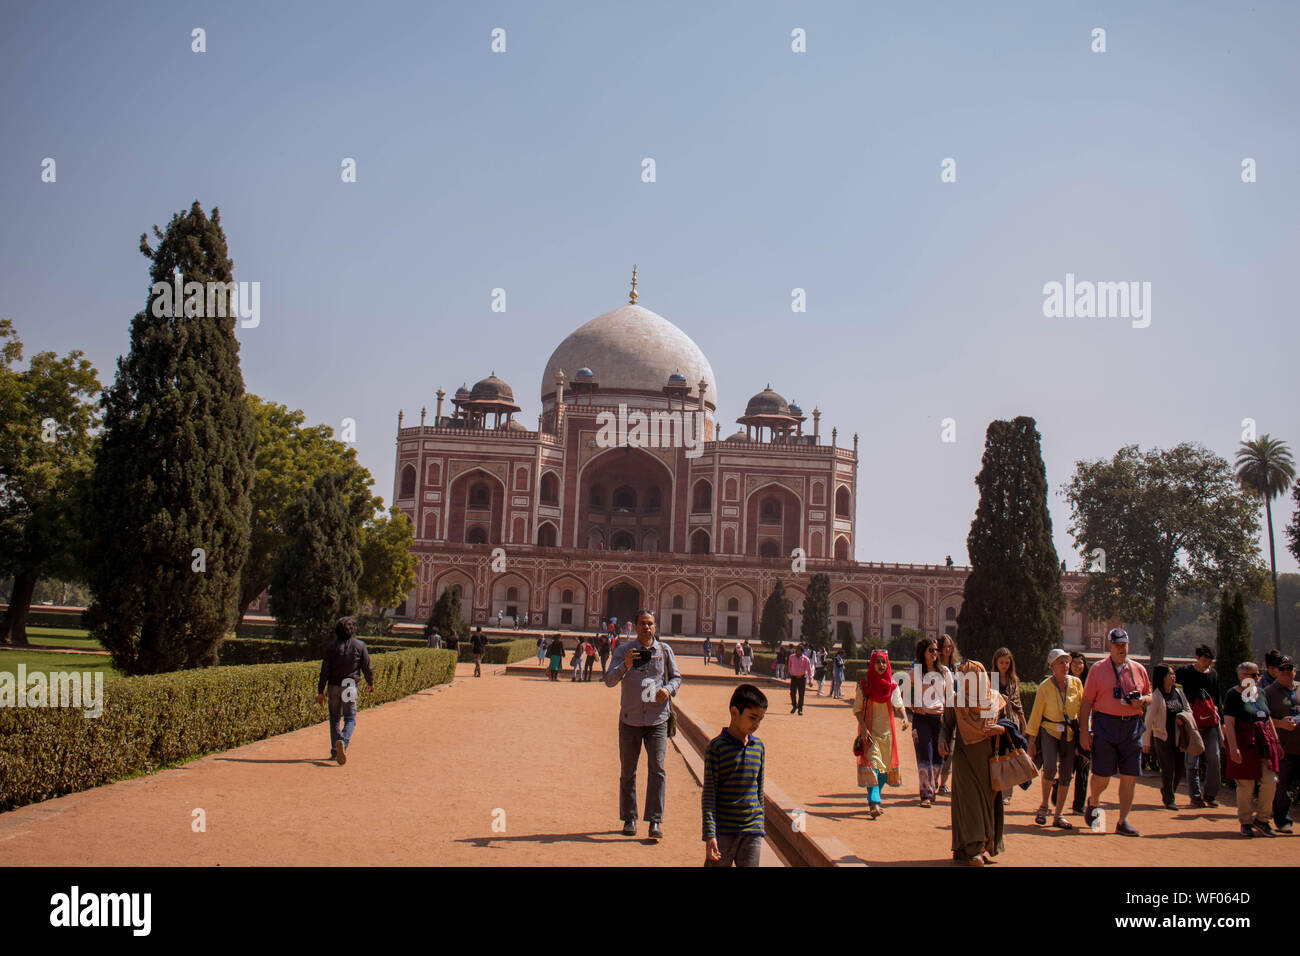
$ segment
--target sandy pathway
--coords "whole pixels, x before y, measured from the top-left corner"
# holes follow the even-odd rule
[[[618,834],[617,692],[598,682],[550,684],[539,676],[506,677],[485,666],[483,679],[472,679],[472,665],[459,665],[457,682],[361,713],[346,767],[322,759],[329,748],[325,723],[193,762],[186,766],[0,814],[0,865],[406,865],[583,866],[700,865],[699,788],[680,754],[669,746],[666,839],[656,846],[643,839],[631,840]],[[206,811],[206,832],[192,831],[193,809]],[[644,772],[637,788],[644,796]]]
[[[871,865],[951,863],[950,807],[946,796],[930,809],[920,809],[916,786],[915,758],[909,735],[899,746],[905,786],[885,789],[885,814],[874,822],[866,816],[866,790],[858,790],[851,746],[855,725],[851,709],[853,685],[847,684],[845,701],[807,696],[804,716],[791,715],[787,690],[763,685],[771,706],[759,733],[766,747],[768,777],[806,809],[809,834],[836,837]],[[1005,853],[996,859],[1003,864],[1026,866],[1196,866],[1289,865],[1300,855],[1300,842],[1291,837],[1243,839],[1239,834],[1233,807],[1223,803],[1218,809],[1169,811],[1161,805],[1158,776],[1140,778],[1131,820],[1143,837],[1136,839],[1084,831],[1081,816],[1066,817],[1080,829],[1070,833],[1036,826],[1032,818],[1039,801],[1038,781],[1030,792],[1017,790],[1008,809]],[[679,699],[711,734],[723,725],[733,684],[700,684],[685,687]],[[1112,783],[1103,801],[1111,832],[1117,818],[1117,781]],[[1176,800],[1186,808],[1187,794],[1180,790]],[[1231,802],[1235,794],[1225,790],[1219,797]]]

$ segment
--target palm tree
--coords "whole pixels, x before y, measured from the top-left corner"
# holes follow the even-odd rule
[[[1237,476],[1245,490],[1264,498],[1269,536],[1270,558],[1273,592],[1275,635],[1274,646],[1280,648],[1280,621],[1277,599],[1277,577],[1271,516],[1271,500],[1285,493],[1295,478],[1295,463],[1286,443],[1265,434],[1255,440],[1241,443],[1235,462]]]

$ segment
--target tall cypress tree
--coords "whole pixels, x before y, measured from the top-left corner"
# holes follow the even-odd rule
[[[426,638],[436,630],[444,640],[454,634],[458,640],[467,640],[469,636],[469,624],[464,620],[461,593],[459,585],[453,585],[446,588],[436,602],[424,629]]]
[[[963,604],[958,617],[958,641],[963,657],[989,662],[993,651],[1002,644],[1011,649],[1022,669],[1032,671],[1061,640],[1061,573],[1051,534],[1051,521],[1047,505],[1047,484],[1039,437],[1033,418],[1022,416],[1010,421],[993,421],[988,428],[981,471],[975,480],[981,496],[967,541],[972,570],[965,582]]]
[[[187,213],[174,215],[164,234],[155,225],[156,249],[141,235],[140,250],[150,261],[151,299],[132,321],[129,353],[118,361],[116,381],[104,398],[104,426],[89,494],[87,582],[94,597],[85,619],[94,636],[111,652],[115,666],[131,675],[216,664],[218,645],[238,614],[240,573],[248,550],[255,427],[244,396],[232,307],[226,317],[211,317],[178,308],[153,308],[152,284],[171,283],[178,272],[184,283],[233,282],[233,268],[216,208],[209,219],[196,201]]]
[[[277,622],[277,630],[286,637],[293,633],[317,647],[323,647],[331,638],[337,618],[355,613],[358,606],[358,582],[364,570],[360,550],[361,528],[371,509],[371,499],[366,491],[357,489],[350,473],[336,472],[320,475],[309,490],[285,509],[285,530],[288,539],[273,568],[270,589],[269,609]]]
[[[830,624],[830,580],[828,574],[812,574],[802,608],[801,627],[801,638],[805,644],[823,650],[829,650],[832,644],[833,636]]]
[[[786,595],[782,582],[778,578],[764,605],[760,622],[759,640],[768,650],[775,651],[780,644],[790,639],[790,616],[792,603]]]
[[[1225,589],[1222,595],[1218,625],[1216,666],[1223,688],[1234,686],[1237,680],[1237,667],[1241,662],[1252,659],[1252,645],[1249,621],[1241,591],[1237,591],[1233,599],[1229,600],[1229,591]]]

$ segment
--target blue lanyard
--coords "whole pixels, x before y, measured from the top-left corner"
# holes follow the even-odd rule
[[[1116,682],[1116,686],[1123,690],[1122,681],[1121,676],[1122,672],[1129,671],[1130,665],[1128,661],[1127,661],[1122,669],[1115,667],[1113,660],[1113,658],[1107,658],[1112,668]],[[1136,682],[1134,680],[1135,686],[1136,690]]]

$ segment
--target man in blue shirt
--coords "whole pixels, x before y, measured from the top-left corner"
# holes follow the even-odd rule
[[[646,750],[648,767],[645,818],[650,824],[649,837],[653,840],[661,839],[666,786],[667,727],[671,709],[670,699],[680,687],[681,677],[671,648],[655,639],[656,624],[653,612],[643,609],[636,613],[637,640],[620,641],[613,653],[610,667],[603,678],[608,687],[621,686],[619,737],[621,769],[620,784],[620,816],[624,823],[623,836],[635,836],[638,812],[636,794],[636,773],[642,747]]]

